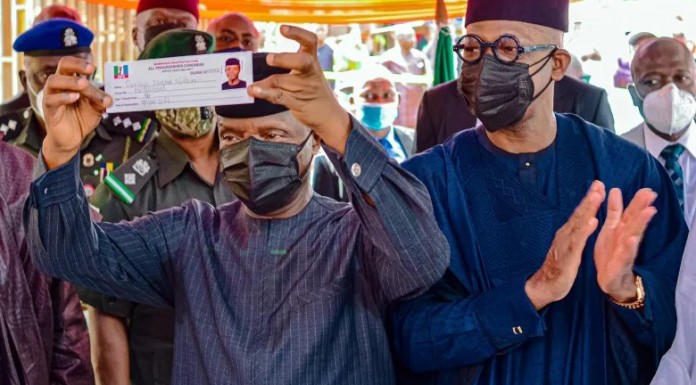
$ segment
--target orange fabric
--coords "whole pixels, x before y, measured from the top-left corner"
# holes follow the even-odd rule
[[[359,23],[389,23],[422,20],[435,20],[436,0],[257,0],[240,0],[232,2],[228,0],[201,0],[200,13],[201,18],[211,19],[229,12],[239,12],[244,14],[254,21],[271,21],[283,23],[317,23],[336,24]],[[138,0],[87,0],[87,2],[128,9],[136,9]],[[463,17],[466,10],[466,1],[460,0],[445,0],[447,8],[450,17]]]

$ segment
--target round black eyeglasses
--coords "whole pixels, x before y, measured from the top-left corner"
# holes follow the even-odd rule
[[[491,48],[494,55],[500,62],[508,64],[516,62],[523,53],[527,53],[541,51],[558,49],[558,46],[548,44],[544,45],[522,46],[517,38],[511,35],[503,35],[493,42],[484,42],[478,35],[465,35],[459,38],[453,49],[462,60],[468,64],[476,64],[481,60],[487,48]]]

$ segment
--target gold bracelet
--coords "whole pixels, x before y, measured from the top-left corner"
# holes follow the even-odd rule
[[[645,290],[642,282],[642,278],[636,274],[635,282],[637,294],[637,298],[634,302],[628,303],[622,303],[617,301],[610,297],[611,301],[617,305],[628,309],[635,310],[642,308],[644,306],[645,298]]]

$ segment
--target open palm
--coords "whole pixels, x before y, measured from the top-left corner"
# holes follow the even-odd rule
[[[609,195],[607,217],[595,245],[594,259],[597,271],[598,284],[603,291],[614,299],[620,302],[628,301],[635,296],[635,277],[633,271],[633,266],[638,253],[640,243],[650,221],[657,212],[652,205],[658,195],[649,189],[642,189],[635,196],[628,207],[624,210],[621,191],[617,189],[612,189]]]
[[[252,96],[265,99],[273,103],[286,106],[294,116],[298,120],[318,134],[325,143],[340,153],[344,152],[350,125],[349,115],[339,104],[324,75],[317,57],[317,35],[297,27],[283,25],[280,33],[285,37],[296,41],[301,45],[297,53],[276,53],[268,56],[267,63],[272,66],[290,70],[289,74],[274,75],[253,84],[249,89]]]

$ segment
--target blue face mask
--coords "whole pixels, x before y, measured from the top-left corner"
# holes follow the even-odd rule
[[[358,120],[367,128],[373,131],[379,131],[393,125],[398,115],[398,103],[395,102],[383,104],[365,103],[358,106],[356,113]]]

